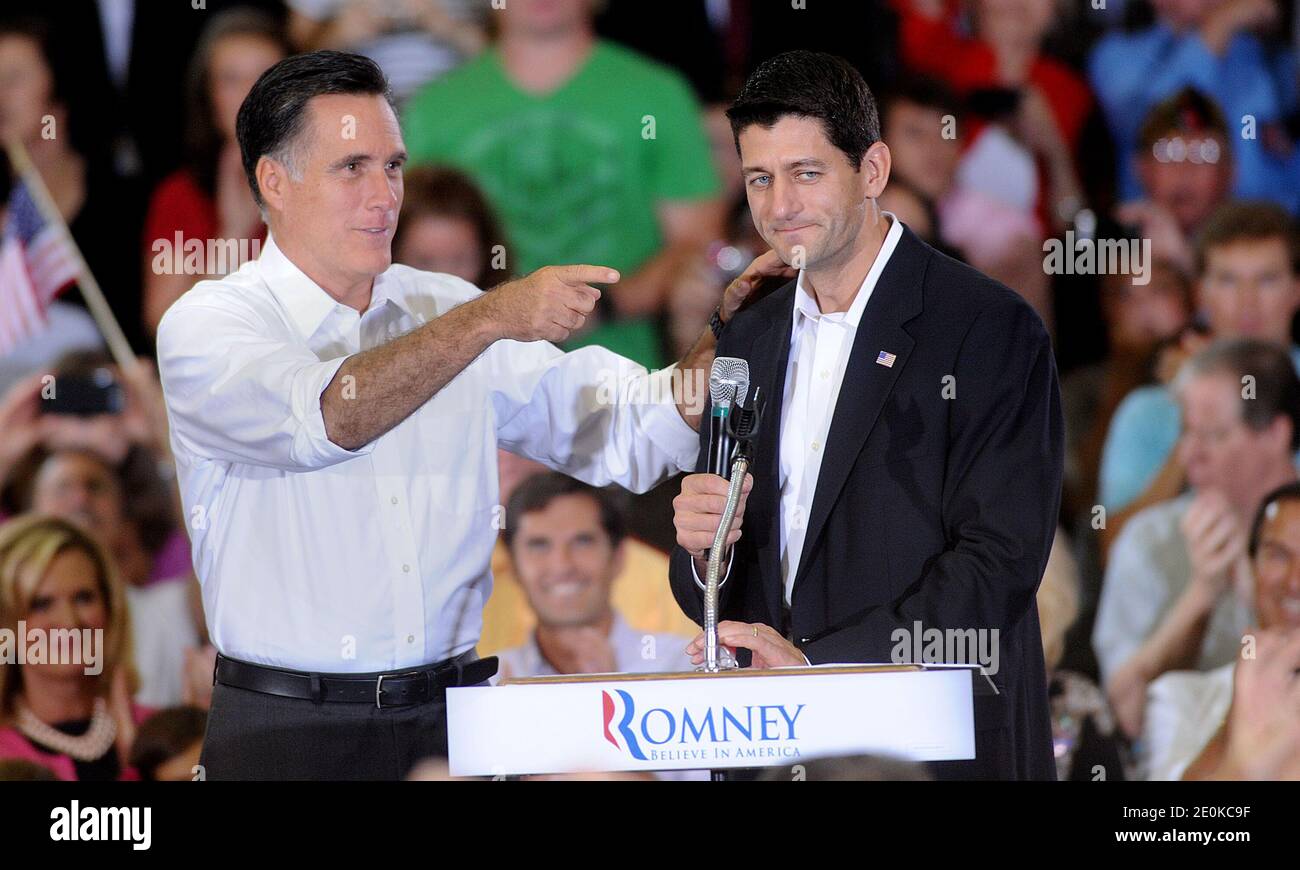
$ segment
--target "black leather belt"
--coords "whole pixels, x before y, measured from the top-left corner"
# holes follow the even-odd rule
[[[372,704],[380,708],[408,706],[445,698],[446,688],[475,685],[484,682],[497,672],[497,657],[478,659],[473,649],[459,656],[434,664],[403,671],[350,674],[311,673],[249,663],[218,655],[214,675],[214,683],[275,696],[323,702]]]

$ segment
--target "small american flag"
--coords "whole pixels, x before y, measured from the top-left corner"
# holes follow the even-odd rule
[[[895,354],[881,350],[876,360],[877,364],[887,367],[892,367],[897,358]]]
[[[0,233],[0,354],[5,354],[27,339],[43,330],[47,324],[45,312],[57,295],[77,280],[79,268],[77,256],[63,226],[45,218],[32,195],[28,180],[19,175],[7,203],[3,229]]]

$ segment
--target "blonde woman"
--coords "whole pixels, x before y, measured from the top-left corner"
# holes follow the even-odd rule
[[[0,525],[0,652],[0,759],[23,759],[46,767],[62,780],[111,780],[139,778],[127,762],[137,725],[151,711],[130,702],[135,677],[131,669],[130,630],[122,582],[107,553],[89,536],[67,520],[27,514]],[[70,629],[83,639],[77,662],[55,654],[57,636],[67,637]],[[70,642],[61,645],[65,650],[78,648]],[[45,654],[37,654],[43,642]]]

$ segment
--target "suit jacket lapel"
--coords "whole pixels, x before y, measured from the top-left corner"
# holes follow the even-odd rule
[[[829,515],[894,385],[907,362],[915,343],[913,338],[903,329],[903,324],[920,313],[922,307],[921,284],[927,251],[926,246],[909,230],[905,229],[866,306],[856,335],[837,400],[820,469],[794,589],[805,574]],[[891,367],[876,362],[881,351],[897,356]]]
[[[782,612],[783,585],[781,576],[779,450],[783,395],[790,351],[795,281],[791,282],[775,292],[778,316],[769,319],[755,338],[750,350],[751,371],[756,375],[752,383],[762,388],[765,404],[753,470],[755,484],[746,513],[758,523],[745,525],[752,530],[758,552],[762,586],[773,626],[779,629]]]

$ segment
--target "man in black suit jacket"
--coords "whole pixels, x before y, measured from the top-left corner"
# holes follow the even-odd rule
[[[830,55],[791,51],[756,69],[730,111],[755,224],[773,250],[756,261],[750,273],[772,272],[771,257],[802,268],[799,278],[728,318],[716,354],[748,360],[752,383],[769,399],[752,469],[753,481],[721,591],[720,642],[756,667],[841,662],[884,662],[908,660],[931,628],[996,642],[996,657],[984,662],[996,692],[975,697],[976,759],[933,764],[938,778],[1055,778],[1046,679],[1035,597],[1057,525],[1063,461],[1063,425],[1052,345],[1037,314],[1013,291],[930,248],[874,203],[888,180],[890,160],[871,93],[854,68]],[[721,511],[726,482],[712,474],[688,476],[674,504],[679,543],[670,573],[676,599],[687,614],[702,623],[702,595],[697,586]],[[943,659],[976,662],[975,650],[944,650]],[[703,659],[701,637],[689,648],[697,663]],[[840,379],[838,391],[816,383],[818,378]]]

